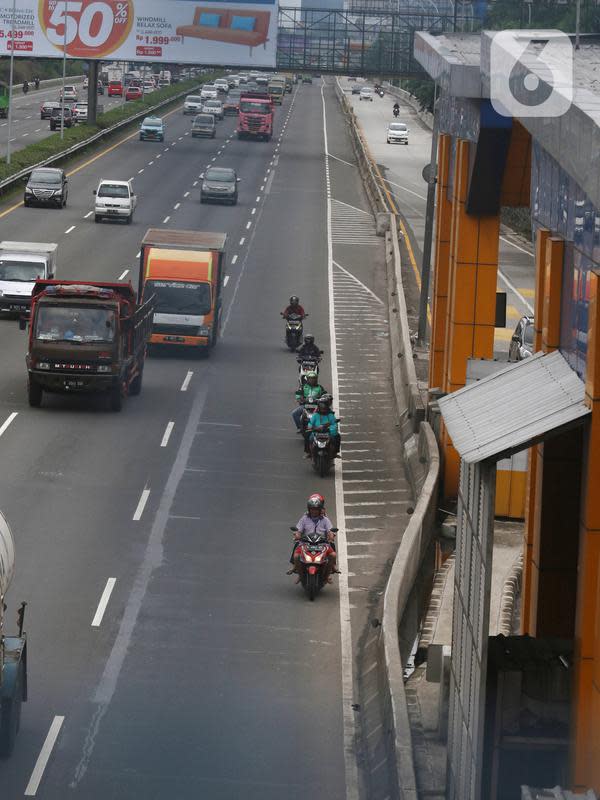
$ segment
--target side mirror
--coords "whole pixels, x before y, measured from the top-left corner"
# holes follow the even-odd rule
[[[324,351],[322,350],[319,351],[321,356],[322,355],[324,354]]]
[[[201,173],[199,177],[200,177],[200,179],[204,180],[204,173]]]
[[[24,317],[20,317],[19,320],[19,329],[22,331],[26,330],[27,325],[27,321]]]
[[[296,526],[290,526],[290,530],[294,532],[296,532],[297,529]]]
[[[513,335],[511,338],[511,341],[517,343],[521,342],[520,341],[518,336],[517,335]]]
[[[236,178],[236,182],[238,183],[242,180],[239,178],[240,177]]]
[[[339,531],[339,528],[335,527],[332,527],[331,530],[331,532],[336,533]]]
[[[51,280],[53,280],[55,276],[53,272],[50,272],[48,275],[48,279]]]

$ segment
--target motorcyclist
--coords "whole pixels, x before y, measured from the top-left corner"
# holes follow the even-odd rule
[[[311,417],[306,431],[310,434],[305,441],[305,458],[311,458],[310,448],[316,432],[329,432],[335,450],[334,457],[339,457],[339,453],[341,442],[341,437],[339,433],[337,419],[331,407],[333,399],[330,395],[322,395],[319,399],[317,405],[317,409]]]
[[[303,344],[297,352],[297,357],[298,361],[310,359],[319,360],[323,352],[315,343],[315,339],[312,334],[308,334],[304,337]]]
[[[393,107],[393,113],[394,117],[398,117],[398,116],[400,112],[400,108],[398,102],[396,102]]]
[[[34,86],[36,90],[39,89],[40,81],[39,77],[35,75],[34,80]]]
[[[336,566],[335,535],[332,530],[332,524],[325,512],[325,501],[322,495],[316,493],[309,496],[307,503],[307,512],[301,517],[296,526],[296,531],[294,535],[294,547],[290,561],[293,565],[287,574],[297,573],[296,583],[300,583],[300,549],[298,545],[304,535],[317,533],[322,534],[323,539],[329,543],[330,547],[328,554],[330,569],[327,579],[328,584],[332,582],[331,573],[339,573]]]
[[[24,80],[22,85],[22,89],[23,93],[27,93],[29,88],[29,86],[28,81]]]
[[[296,296],[291,296],[288,305],[281,314],[287,320],[291,314],[298,315],[303,320],[307,314],[299,302],[299,298]]]
[[[298,388],[295,393],[295,397],[298,404],[297,408],[291,413],[298,432],[302,432],[301,422],[305,404],[315,404],[322,395],[326,394],[326,390],[318,382],[318,376],[316,372],[311,371],[306,374],[306,381],[301,388]]]

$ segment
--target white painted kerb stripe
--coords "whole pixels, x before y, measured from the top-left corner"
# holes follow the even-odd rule
[[[35,796],[42,778],[53,748],[55,744],[65,718],[64,716],[55,716],[39,755],[30,779],[25,791],[25,796]]]
[[[107,581],[105,588],[99,602],[99,604],[92,622],[92,627],[99,627],[102,621],[108,603],[116,582],[116,578],[111,577]]]
[[[139,521],[142,515],[150,493],[150,490],[145,487],[142,493],[136,509],[133,516],[133,521]]]

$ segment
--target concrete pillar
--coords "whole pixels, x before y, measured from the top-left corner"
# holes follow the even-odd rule
[[[467,215],[466,208],[469,174],[470,142],[460,139],[456,145],[456,153],[452,205],[452,226],[448,300],[447,304],[445,373],[443,387],[449,393],[465,386],[467,359],[472,358],[493,358],[499,235],[499,215],[482,217]],[[446,434],[442,442],[444,454],[444,496],[455,496],[458,490],[459,458]]]
[[[575,685],[572,764],[573,768],[573,782],[576,788],[593,788],[600,791],[600,583],[598,579],[600,560],[600,307],[599,274],[591,274],[590,300],[588,323],[588,346],[586,368],[586,404],[591,410],[591,422],[585,430],[585,447],[583,459],[582,504],[580,535],[575,652]]]
[[[451,136],[442,133],[438,139],[438,172],[436,192],[436,217],[433,304],[431,330],[429,387],[442,387],[444,372],[444,358],[447,344],[446,335],[446,326],[450,256],[450,241],[452,225],[452,203],[448,195],[451,142]]]

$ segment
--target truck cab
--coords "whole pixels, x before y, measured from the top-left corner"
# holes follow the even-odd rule
[[[237,133],[239,139],[248,138],[261,138],[267,141],[271,140],[273,128],[273,97],[267,92],[243,92],[240,98]]]
[[[0,246],[0,312],[19,314],[26,313],[30,307],[32,292],[37,279],[52,279],[56,272],[56,256],[58,245],[54,243],[36,243],[9,241],[1,241]]]
[[[155,306],[150,344],[159,345],[198,348],[208,353],[217,341],[220,324],[225,263],[226,235],[221,233],[149,229],[142,242],[140,257],[140,293],[144,298],[151,295],[155,296]]]

